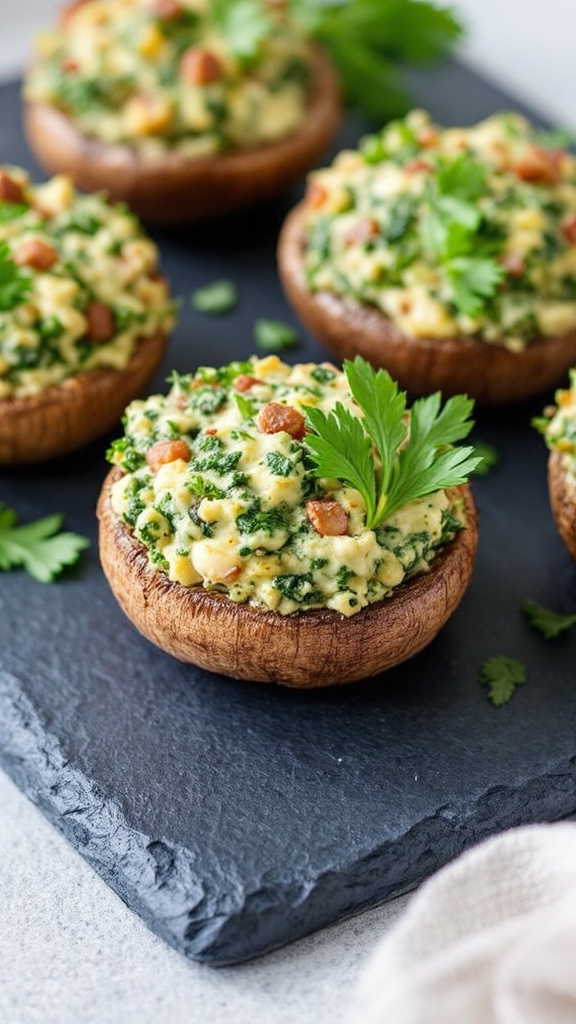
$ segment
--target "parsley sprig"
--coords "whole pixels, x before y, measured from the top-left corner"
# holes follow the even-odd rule
[[[422,226],[424,246],[431,258],[441,266],[455,306],[460,313],[474,318],[481,312],[487,301],[493,297],[499,284],[505,276],[505,269],[496,258],[500,240],[486,235],[481,211],[477,203],[486,190],[486,169],[465,153],[454,159],[441,162],[434,180],[429,184],[425,194],[426,210]]]
[[[339,72],[346,99],[369,116],[380,120],[403,113],[410,107],[410,96],[403,82],[402,63],[424,64],[444,56],[463,35],[462,26],[451,9],[430,0],[287,0],[286,11],[305,37],[318,42],[328,52]],[[274,22],[262,0],[212,0],[211,11],[216,25],[226,38],[233,53],[248,65],[257,56],[260,45],[274,30]]]
[[[64,518],[61,514],[54,514],[24,525],[19,525],[15,510],[0,502],[0,570],[7,571],[21,566],[33,577],[40,582],[50,582],[66,567],[76,563],[82,551],[90,545],[87,538],[71,532],[59,532]]]
[[[569,629],[576,625],[576,613],[563,614],[526,599],[521,606],[521,610],[529,625],[546,639],[555,639]]]
[[[480,670],[481,682],[487,686],[489,699],[497,707],[501,707],[511,699],[517,687],[526,682],[526,668],[520,661],[505,655],[497,655],[489,658],[482,663]]]
[[[471,446],[453,448],[453,444],[468,435],[474,424],[469,418],[474,402],[463,395],[453,396],[442,406],[439,392],[415,401],[410,410],[406,409],[406,396],[383,368],[377,371],[358,355],[355,360],[344,362],[344,368],[352,394],[363,416],[358,417],[339,403],[329,414],[312,407],[307,410],[308,424],[312,431],[305,436],[318,476],[340,480],[360,491],[366,506],[366,528],[373,529],[407,503],[437,491],[463,483],[479,462]]]
[[[10,249],[7,242],[3,241],[0,245],[0,311],[8,311],[23,302],[29,295],[31,288],[31,277],[17,265],[11,257]]]

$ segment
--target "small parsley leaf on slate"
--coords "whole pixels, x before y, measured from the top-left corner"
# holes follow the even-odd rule
[[[236,287],[233,282],[226,280],[217,280],[193,292],[191,299],[192,306],[196,311],[212,315],[219,315],[230,311],[236,306],[238,298]]]
[[[524,601],[521,606],[521,610],[529,625],[547,639],[555,639],[570,628],[576,625],[576,613],[570,614],[562,614],[530,601]]]
[[[77,534],[69,532],[60,533],[63,519],[62,514],[54,514],[24,525],[18,525],[16,512],[0,502],[0,570],[7,571],[21,566],[39,582],[51,582],[65,567],[76,563],[82,551],[90,545],[88,539]]]
[[[482,663],[480,670],[480,676],[482,683],[488,687],[488,695],[491,702],[497,707],[503,706],[511,699],[518,685],[524,684],[526,680],[526,670],[525,665],[513,658],[503,655],[491,657]]]
[[[299,337],[297,331],[291,326],[280,321],[260,319],[255,322],[254,331],[256,344],[262,350],[274,353],[291,349],[297,346],[299,341]]]
[[[482,477],[488,475],[493,468],[497,465],[500,459],[500,455],[497,449],[487,442],[477,442],[475,445],[475,454],[481,458],[474,471],[474,475]]]

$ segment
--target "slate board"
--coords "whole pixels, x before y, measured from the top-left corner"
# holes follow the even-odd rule
[[[216,966],[245,960],[409,888],[481,837],[519,823],[563,818],[576,810],[576,635],[549,644],[529,631],[518,611],[524,597],[564,610],[576,608],[576,570],[556,536],[547,501],[545,447],[529,424],[541,403],[480,416],[476,436],[498,445],[501,466],[474,486],[481,519],[481,540],[474,579],[464,602],[439,638],[417,658],[371,682],[326,692],[302,693],[227,680],[175,662],[140,637],[118,609],[98,566],[94,506],[105,471],[105,439],[78,454],[37,470],[1,471],[0,497],[27,519],[65,509],[67,526],[90,536],[94,543],[80,565],[51,587],[40,585],[22,573],[3,574],[0,583],[0,754],[3,767],[132,909],[157,933],[186,955]],[[188,297],[191,289],[222,275],[234,278],[241,292],[239,309],[225,318],[200,317],[186,305],[164,367],[152,387],[162,390],[167,372],[249,355],[255,316],[293,319],[281,295],[273,264],[277,231],[296,194],[252,217],[236,217],[216,226],[156,234],[175,293]],[[439,71],[415,78],[418,97],[441,122],[462,124],[515,103],[454,63]],[[504,709],[494,709],[478,681],[479,664],[500,652],[526,661],[529,679]],[[20,134],[17,86],[0,88],[0,159],[25,164],[38,174]],[[293,359],[322,359],[322,349],[307,337]],[[350,120],[338,144],[354,142],[363,126]]]

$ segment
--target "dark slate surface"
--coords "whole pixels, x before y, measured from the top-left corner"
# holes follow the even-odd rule
[[[576,608],[576,571],[556,536],[547,503],[545,449],[528,422],[537,405],[480,417],[477,435],[501,449],[501,467],[475,485],[481,520],[481,541],[474,580],[463,604],[437,641],[417,658],[375,680],[347,689],[307,694],[230,681],[175,662],[138,636],[116,605],[98,566],[94,506],[105,471],[105,441],[49,467],[2,472],[0,498],[16,506],[23,519],[65,509],[67,527],[89,534],[94,543],[79,567],[52,586],[42,586],[20,573],[4,574],[0,582],[0,747],[2,764],[30,797],[118,893],[159,934],[185,954],[211,964],[233,963],[257,955],[368,905],[408,889],[480,837],[518,823],[562,818],[576,809],[576,635],[548,644],[528,630],[517,609],[525,597],[565,610]],[[235,278],[242,296],[238,310],[224,319],[202,318],[186,306],[157,388],[162,388],[166,372],[247,355],[252,349],[251,328],[255,315],[291,319],[276,281],[273,258],[277,229],[294,196],[254,217],[239,217],[219,226],[157,234],[175,293],[188,296],[192,288],[222,275]],[[512,102],[467,72],[454,66],[416,80],[420,101],[447,123],[467,122]],[[480,662],[498,652],[525,660],[529,678],[508,706],[496,711],[477,680]],[[0,158],[34,167],[21,138],[16,87],[0,89]],[[307,338],[294,358],[321,358],[321,349]],[[345,139],[352,143],[360,127],[349,123]]]

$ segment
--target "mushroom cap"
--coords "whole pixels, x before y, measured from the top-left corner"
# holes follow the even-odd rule
[[[286,296],[307,328],[339,359],[350,358],[360,354],[375,366],[386,368],[402,387],[417,396],[440,390],[445,395],[465,393],[481,404],[494,405],[523,400],[552,388],[576,360],[576,328],[560,335],[533,339],[522,352],[513,352],[501,346],[466,336],[447,338],[416,338],[403,335],[394,323],[377,309],[325,291],[311,292],[305,283],[304,266],[306,204],[302,202],[288,215],[281,233],[278,249],[279,271]]]
[[[549,454],[548,469],[548,482],[551,506],[559,534],[572,557],[576,560],[576,481],[572,475],[567,469],[565,457],[560,451],[554,450]]]
[[[65,454],[81,447],[107,431],[120,419],[128,403],[141,392],[163,360],[169,335],[162,331],[138,340],[130,361],[124,369],[100,368],[85,371],[67,378],[59,384],[45,388],[36,395],[10,397],[0,400],[0,465],[37,462]]]
[[[85,135],[77,129],[72,119],[56,107],[34,102],[25,103],[24,122],[29,144],[40,162],[51,172],[68,172],[79,187],[87,191],[105,190],[113,201],[125,201],[132,210],[148,221],[164,224],[182,223],[222,214],[271,199],[295,183],[321,156],[338,130],[341,119],[339,80],[329,60],[320,50],[313,48],[311,58],[312,88],[305,120],[297,131],[272,143],[195,159],[171,151],[161,158],[143,159],[127,145],[105,143]]]
[[[352,682],[381,672],[409,658],[431,642],[459,604],[471,579],[477,543],[477,514],[468,484],[452,490],[463,498],[467,526],[434,558],[430,571],[401,584],[390,598],[370,605],[349,618],[326,608],[287,615],[232,602],[226,595],[196,587],[186,587],[169,580],[165,573],[150,566],[146,551],[126,525],[117,518],[111,506],[110,489],[123,472],[116,466],[106,477],[98,503],[100,559],[115,597],[133,624],[146,638],[178,659],[235,678],[303,688],[311,688]]]

